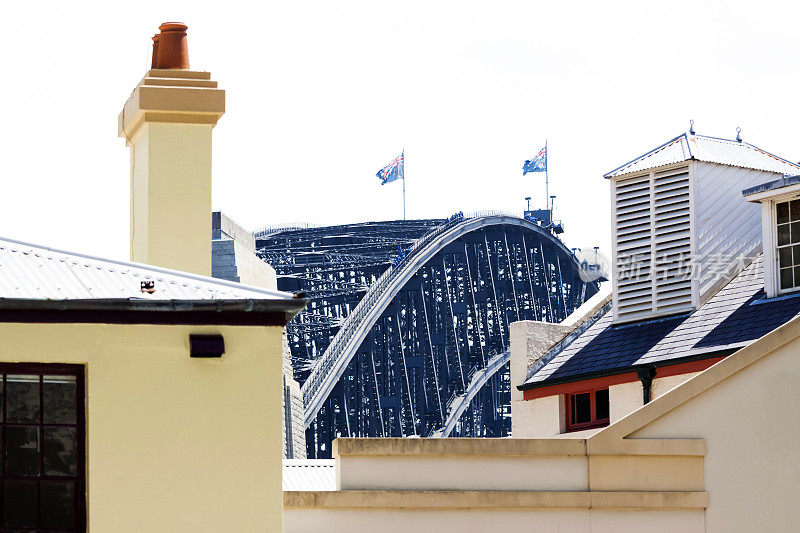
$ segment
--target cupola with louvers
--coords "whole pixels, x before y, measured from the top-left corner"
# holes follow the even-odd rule
[[[744,142],[689,134],[683,134],[607,174],[611,184],[613,256],[613,314],[616,323],[648,319],[687,312],[702,305],[739,269],[746,265],[761,249],[761,211],[742,199],[741,190],[788,173],[798,173],[800,166],[775,156]]]

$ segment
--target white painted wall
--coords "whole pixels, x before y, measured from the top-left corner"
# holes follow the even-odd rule
[[[761,210],[759,205],[748,202],[742,197],[742,190],[757,185],[780,178],[780,174],[696,161],[694,165],[694,211],[696,230],[695,252],[700,266],[698,285],[699,305],[703,303],[719,289],[720,276],[727,270],[720,267],[719,258],[729,257],[732,262],[739,255],[752,256],[761,250]]]
[[[698,374],[698,372],[684,374],[654,379],[651,388],[651,400],[661,396],[670,390]]]
[[[637,381],[609,386],[610,418],[610,422],[613,423],[634,411],[643,405],[643,394],[641,382]]]
[[[553,395],[526,401],[519,401],[512,413],[512,426],[514,430],[514,437],[524,438],[545,437],[550,437],[565,433],[565,423],[564,400],[563,395]],[[613,423],[643,406],[643,394],[641,382],[637,381],[609,386],[610,416],[610,422]],[[651,400],[658,397],[697,374],[696,372],[661,378],[655,378],[652,383],[651,394]],[[577,433],[568,433],[572,436],[577,436]]]
[[[563,433],[565,429],[564,404],[563,395],[553,395],[526,401],[520,401],[512,411],[512,428],[513,436],[518,438],[549,437]]]

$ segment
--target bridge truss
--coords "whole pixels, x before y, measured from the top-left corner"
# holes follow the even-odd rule
[[[257,237],[258,254],[278,271],[280,290],[303,290],[312,301],[287,329],[295,374],[303,389],[308,457],[330,458],[332,439],[342,436],[507,436],[510,431],[509,323],[518,320],[560,321],[597,291],[597,283],[583,283],[575,256],[548,230],[531,221],[504,215],[491,215],[449,220],[400,221],[290,230]]]

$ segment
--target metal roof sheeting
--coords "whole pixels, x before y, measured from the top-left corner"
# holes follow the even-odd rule
[[[305,459],[283,459],[283,491],[336,491],[335,460]]]
[[[798,174],[800,169],[799,165],[774,155],[746,142],[689,134],[685,133],[606,174],[606,179],[694,159],[701,161],[785,174]]]
[[[277,300],[292,299],[292,294],[243,285],[198,275],[141,264],[116,261],[57,250],[8,239],[0,238],[0,298],[60,300],[87,299],[196,300],[246,299],[259,300]],[[141,291],[140,281],[155,281],[155,293],[148,294]]]

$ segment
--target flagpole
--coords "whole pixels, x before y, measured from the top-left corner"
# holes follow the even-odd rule
[[[405,175],[404,170],[405,162],[404,147],[402,152],[403,160],[403,177],[402,181],[403,207],[403,219],[405,222],[406,218],[406,202],[405,179]]]
[[[547,140],[546,138],[545,153],[545,165],[546,187],[546,204],[545,202],[546,207],[550,212],[549,217],[550,215],[550,221],[552,224],[552,212],[550,206],[549,186],[548,171],[549,164],[548,159]]]

